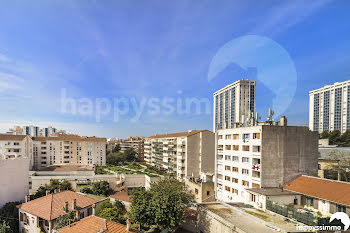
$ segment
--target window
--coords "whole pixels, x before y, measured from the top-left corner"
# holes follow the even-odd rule
[[[312,206],[313,206],[313,198],[307,197],[306,200],[306,204]]]
[[[260,185],[256,183],[252,183],[252,188],[260,188]]]
[[[242,185],[248,187],[249,187],[249,182],[244,180],[242,180]]]
[[[321,170],[321,166],[322,165],[318,164],[318,170]]]
[[[207,196],[211,195],[210,194],[210,191],[207,191]]]
[[[238,167],[232,167],[232,172],[238,172],[239,171]]]
[[[231,156],[229,155],[225,155],[225,160],[230,161],[231,161]]]
[[[231,169],[231,167],[229,166],[225,166],[225,170],[228,171],[232,170]]]
[[[253,133],[253,139],[260,139],[260,133]]]
[[[243,151],[249,151],[249,146],[248,145],[244,145],[242,148]]]
[[[237,134],[233,134],[233,140],[235,140],[239,139],[239,135]]]
[[[92,207],[89,207],[87,211],[87,216],[93,215],[92,214]]]
[[[237,156],[232,156],[232,161],[238,162],[239,161],[239,157]]]
[[[20,152],[20,150],[18,149],[14,149],[14,152]]]
[[[234,145],[232,146],[234,151],[238,151],[239,149],[239,145]]]
[[[231,145],[225,145],[225,150],[231,150]]]
[[[238,183],[238,179],[236,178],[232,178],[232,182],[234,183]]]
[[[260,146],[253,146],[253,152],[260,152]]]
[[[19,145],[19,142],[14,142],[14,145]]]
[[[230,187],[226,186],[225,185],[225,190],[228,191],[230,191]]]
[[[294,198],[294,202],[293,200],[294,205],[298,205],[298,199],[296,198]]]
[[[199,189],[195,188],[195,194],[198,194],[198,190]]]
[[[242,157],[242,162],[245,163],[249,163],[249,158],[247,157]]]
[[[229,134],[230,135],[225,135],[225,139],[231,139],[231,135]]]
[[[84,217],[84,212],[81,212],[80,215],[80,219],[83,219]]]
[[[218,135],[218,139],[223,139],[223,135]]]
[[[252,202],[256,202],[256,195],[252,194],[250,194],[250,199]]]
[[[249,139],[249,134],[243,134],[243,138],[244,140]]]
[[[229,176],[225,176],[225,180],[230,181],[231,181],[231,178]]]
[[[242,169],[242,174],[247,175],[249,175],[249,170],[247,169]]]
[[[237,196],[238,194],[238,190],[233,188],[232,189],[232,193],[236,194]]]
[[[336,208],[336,212],[342,212],[346,213],[346,207],[342,205],[338,205],[337,203]]]

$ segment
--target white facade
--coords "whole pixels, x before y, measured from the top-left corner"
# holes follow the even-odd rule
[[[281,126],[259,125],[261,126],[241,127],[232,129],[218,130],[216,134],[216,147],[217,147],[215,160],[216,168],[216,198],[221,201],[228,202],[248,202],[250,196],[246,189],[253,188],[265,188],[280,187],[302,174],[317,175],[318,141],[318,134],[309,130],[307,127],[289,126]]]
[[[255,109],[255,91],[256,81],[244,80],[239,80],[214,93],[214,115],[213,130],[230,128],[234,128],[239,125],[244,125],[248,118],[252,115],[254,115]]]
[[[338,131],[344,132],[348,129],[350,129],[350,80],[343,82],[337,82],[332,85],[327,85],[321,88],[316,90],[310,91],[309,96],[309,126],[312,131],[319,131],[317,132],[340,130]]]
[[[0,208],[8,202],[23,201],[25,196],[29,194],[29,179],[28,175],[29,169],[29,165],[30,161],[29,158],[16,158],[14,159],[0,159]]]

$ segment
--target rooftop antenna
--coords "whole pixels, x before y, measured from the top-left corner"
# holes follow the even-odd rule
[[[270,107],[268,110],[268,114],[267,121],[271,122],[272,121],[274,120],[272,118],[275,113]]]

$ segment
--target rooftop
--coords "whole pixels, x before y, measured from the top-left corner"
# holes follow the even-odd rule
[[[4,134],[0,134],[0,140],[10,140],[10,141],[12,140],[21,141],[26,137],[28,136],[26,135],[16,135]]]
[[[248,191],[256,193],[267,196],[272,196],[289,195],[295,195],[296,193],[294,192],[279,188],[252,188],[250,189],[245,189]]]
[[[53,194],[49,194],[43,197],[21,204],[17,206],[20,209],[37,216],[41,218],[49,221],[57,218],[57,217],[67,214],[64,210],[65,202],[68,202],[68,211],[73,211],[72,203],[75,198],[76,200],[77,209],[85,208],[94,204],[98,203],[98,201],[94,199],[81,194],[76,193],[72,191],[65,191]]]
[[[151,138],[161,138],[178,137],[185,137],[189,136],[194,135],[201,132],[207,131],[209,130],[191,130],[191,131],[175,133],[169,134],[155,135],[148,137]]]
[[[132,201],[129,199],[131,199],[131,195],[127,195],[129,194],[126,192],[117,192],[109,196],[111,198],[117,199],[121,201],[128,202]]]
[[[95,216],[88,216],[88,217],[81,219],[81,220],[70,225],[59,229],[58,230],[59,233],[95,233],[99,232],[110,233],[119,233],[138,232],[134,229],[130,229],[130,231],[127,231],[125,225],[111,221]]]
[[[51,165],[53,166],[48,166],[41,169],[38,171],[92,171],[95,169],[91,166],[85,165]]]
[[[350,183],[320,178],[316,177],[306,176],[300,176],[286,185],[284,189],[300,193],[309,196],[337,203],[344,205],[350,206]]]

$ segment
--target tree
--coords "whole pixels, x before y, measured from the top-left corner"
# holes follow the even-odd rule
[[[168,229],[171,232],[175,231],[179,225],[181,225],[184,221],[184,209],[191,201],[192,197],[185,192],[185,185],[177,180],[173,178],[168,178],[170,179],[165,179],[151,185],[150,191],[152,198],[151,204],[155,218],[154,219],[155,224],[162,230]]]
[[[183,223],[184,219],[184,208],[190,204],[194,198],[186,192],[185,185],[174,178],[168,178],[151,184],[151,187],[149,191],[142,189],[138,189],[133,193],[130,217],[135,221],[148,226],[155,224],[161,231],[166,229],[171,232],[175,231],[179,225]]]
[[[137,154],[133,148],[129,148],[125,150],[124,155],[126,159],[126,161],[130,162],[138,160],[137,159],[136,154],[137,156]]]
[[[101,195],[108,196],[111,192],[111,188],[110,190],[109,183],[106,181],[101,181],[93,183],[92,188],[93,193],[97,195]]]
[[[119,200],[116,200],[114,206],[115,204],[116,208],[118,208],[121,212],[126,213],[126,208],[124,204]]]
[[[99,214],[104,210],[102,209],[108,208],[112,208],[113,206],[113,204],[108,200],[104,200],[106,201],[101,202],[98,206],[96,210],[96,215],[99,216]]]
[[[140,189],[135,189],[131,198],[132,201],[130,213],[130,218],[139,223],[143,225],[145,225],[149,226],[154,225],[154,214],[151,206],[151,202],[152,196],[150,192],[145,190],[144,188],[138,188]]]
[[[126,219],[123,216],[123,212],[118,209],[118,208],[114,206],[110,208],[105,208],[100,212],[98,216],[102,218],[117,222],[124,224],[126,223]]]
[[[0,233],[11,233],[15,231],[12,231],[10,226],[8,222],[4,221],[0,222]]]
[[[125,154],[121,152],[116,152],[118,153],[109,153],[106,158],[106,160],[107,164],[116,165],[117,165],[121,162],[125,162],[126,160]]]
[[[74,211],[71,211],[69,212],[65,215],[61,216],[57,218],[56,223],[55,229],[59,229],[61,228],[69,225],[76,221],[76,216]]]
[[[116,153],[120,151],[121,149],[120,144],[116,144],[114,148],[112,150],[113,153]]]
[[[328,131],[323,131],[320,135],[320,139],[325,139],[329,138],[330,135]]]
[[[72,190],[72,186],[70,182],[66,180],[65,180],[60,184],[61,190]]]
[[[329,135],[329,143],[332,145],[337,144],[338,141],[339,143],[339,138],[341,134],[342,133],[338,130],[333,130],[335,131],[331,131]]]
[[[6,225],[10,227],[10,231],[3,231],[6,233],[17,233],[18,231],[18,209],[16,206],[22,203],[20,202],[7,202],[0,210],[0,216],[3,218],[0,218],[0,220],[6,219],[5,223],[2,223],[1,227],[0,228],[1,229],[7,229]],[[0,229],[0,231],[1,233],[2,231]]]
[[[80,192],[88,194],[93,194],[93,192],[90,187],[83,187],[80,191]]]

